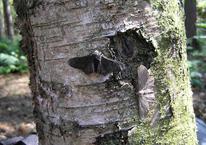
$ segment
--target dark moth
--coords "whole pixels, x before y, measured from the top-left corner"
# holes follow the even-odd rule
[[[71,67],[78,69],[82,71],[86,74],[88,75],[94,73],[100,74],[105,76],[112,73],[115,74],[116,74],[123,70],[124,68],[124,64],[118,61],[108,58],[105,56],[100,52],[96,50],[96,51],[88,55],[80,57],[76,57],[69,59],[69,61],[68,62]]]

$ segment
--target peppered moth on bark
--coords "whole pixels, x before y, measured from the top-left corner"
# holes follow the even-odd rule
[[[88,75],[94,73],[100,74],[105,76],[111,73],[116,74],[123,70],[124,68],[124,64],[118,61],[110,59],[105,56],[100,52],[96,50],[95,52],[90,54],[86,56],[70,58],[68,62],[71,67],[78,69],[82,71],[86,74]]]
[[[154,81],[154,77],[150,74],[148,70],[144,65],[140,65],[138,68],[137,73],[138,71],[137,83],[137,87],[138,103],[139,113],[140,119],[142,119],[146,118],[149,111],[154,107],[156,103],[155,98]]]

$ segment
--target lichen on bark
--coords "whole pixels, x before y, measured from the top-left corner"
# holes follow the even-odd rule
[[[193,110],[192,105],[192,99],[191,88],[189,80],[186,52],[186,41],[184,25],[184,18],[183,9],[180,3],[174,0],[173,1],[155,0],[149,0],[152,6],[154,11],[158,12],[157,18],[159,27],[162,31],[160,36],[156,38],[158,46],[156,49],[158,54],[155,60],[151,69],[154,74],[155,78],[155,84],[157,89],[157,93],[156,98],[158,99],[160,110],[160,117],[161,119],[158,126],[158,129],[153,130],[153,136],[147,135],[149,138],[145,138],[146,144],[153,144],[153,142],[160,144],[184,144],[193,145],[197,144],[195,122]],[[168,111],[170,112],[170,118],[167,117]]]

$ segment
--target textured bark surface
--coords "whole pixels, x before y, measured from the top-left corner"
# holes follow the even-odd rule
[[[13,38],[14,32],[13,28],[13,24],[11,12],[9,2],[9,0],[2,0],[3,4],[4,13],[5,27],[6,32],[5,33],[8,38],[12,40]]]
[[[190,87],[186,62],[185,41],[183,15],[183,10],[180,4],[174,0],[166,2],[163,0],[151,1],[115,0],[71,0],[67,1],[63,0],[23,1],[16,0],[15,5],[19,20],[19,24],[23,38],[22,42],[24,51],[28,54],[31,74],[31,86],[34,97],[34,101],[35,107],[34,112],[36,116],[37,128],[40,139],[41,145],[50,145],[54,144],[63,145],[105,145],[160,144],[196,144],[196,139]],[[125,66],[117,71],[109,65],[117,62],[121,62]],[[84,66],[78,63],[85,59]]]

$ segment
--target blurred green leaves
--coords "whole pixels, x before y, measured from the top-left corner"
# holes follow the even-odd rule
[[[16,72],[27,72],[28,70],[27,61],[26,57],[23,53],[19,47],[20,36],[19,38],[17,35],[13,41],[11,41],[5,38],[0,40],[0,74],[4,74]]]
[[[197,9],[198,15],[202,18],[206,18],[206,1],[204,0],[199,0],[197,4]]]
[[[204,76],[206,73],[206,1],[204,0],[198,0],[197,3],[197,21],[196,25],[197,29],[197,34],[195,35],[193,39],[189,39],[188,42],[188,46],[187,50],[189,61],[188,60],[189,66],[191,79],[191,83],[193,87],[193,88],[200,89],[205,89],[204,80],[205,79]]]

